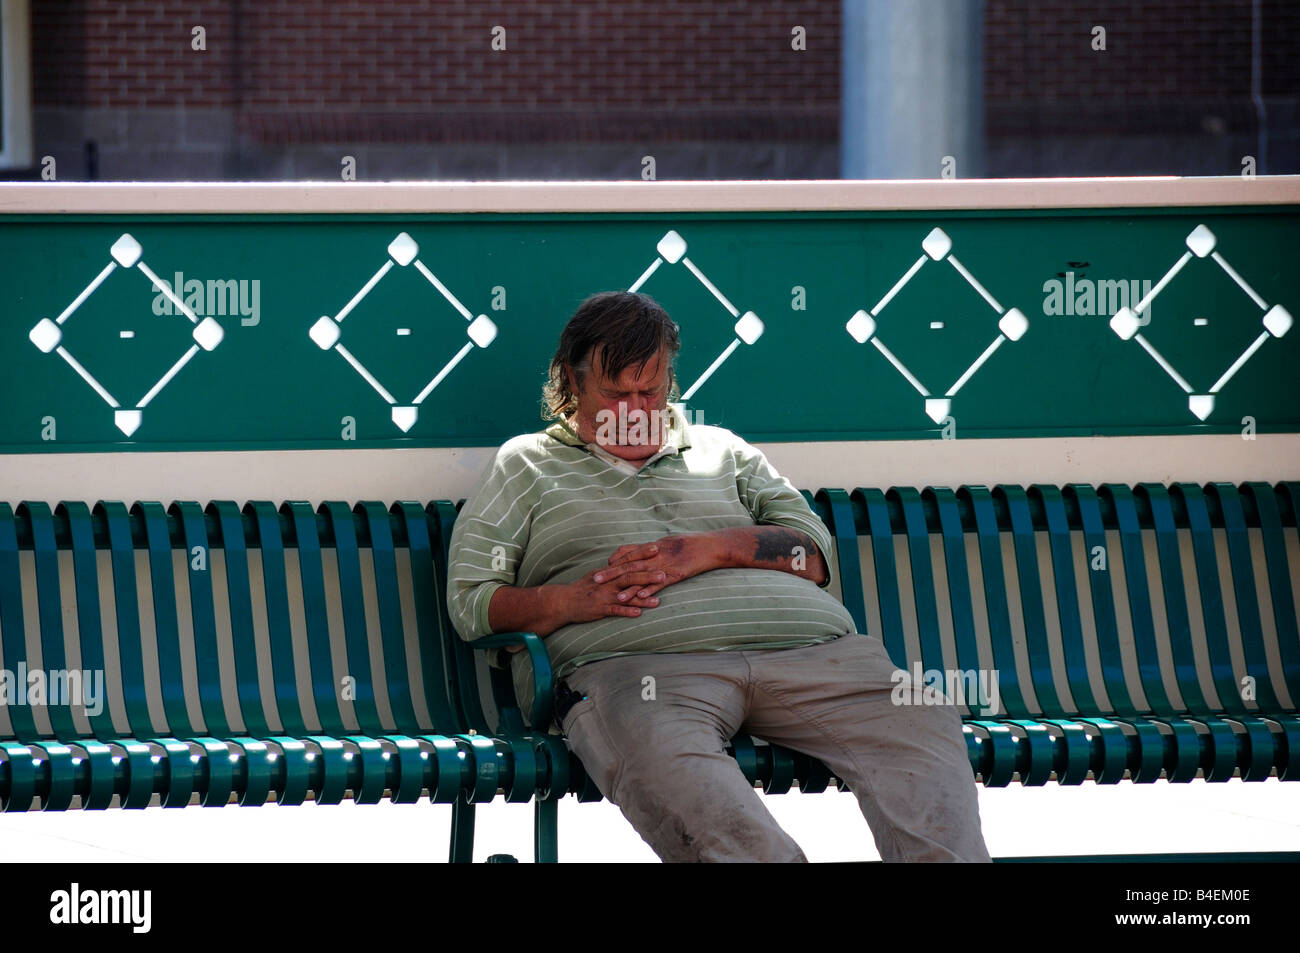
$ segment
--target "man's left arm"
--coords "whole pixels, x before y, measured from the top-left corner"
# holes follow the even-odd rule
[[[810,579],[825,589],[831,582],[831,536],[825,525],[790,482],[778,473],[761,451],[736,437],[734,453],[737,469],[737,491],[742,502],[747,506],[757,525],[751,528],[758,541],[752,556],[743,550],[733,554],[733,558],[753,558],[752,562],[740,562],[742,566],[751,565],[760,568],[779,568],[767,565],[765,561],[781,555],[779,548],[784,546],[785,570]],[[793,537],[806,538],[807,543],[794,541]]]
[[[609,568],[597,574],[595,582],[602,583],[623,573],[644,569],[660,570],[667,576],[663,583],[647,585],[637,593],[637,598],[644,598],[667,586],[703,572],[727,568],[754,568],[788,572],[810,580],[823,587],[829,584],[829,571],[816,540],[805,531],[777,525],[757,525],[696,533],[670,535],[653,542],[620,547],[610,558]]]
[[[810,580],[823,587],[830,583],[829,569],[821,547],[813,536],[804,530],[781,525],[756,525],[751,527],[722,530],[717,533],[723,546],[720,568],[757,568],[785,571]]]
[[[620,547],[610,559],[609,574],[596,581],[614,577],[614,572],[653,567],[669,574],[664,584],[648,586],[636,595],[640,597],[699,573],[722,568],[757,568],[788,572],[810,580],[824,588],[831,583],[829,531],[790,482],[779,475],[758,449],[735,437],[737,493],[755,520],[755,526],[668,536],[651,543]]]

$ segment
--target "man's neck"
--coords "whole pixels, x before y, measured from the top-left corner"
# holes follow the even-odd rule
[[[584,427],[583,422],[575,415],[564,419],[567,427],[590,449],[598,449],[606,455],[638,468],[662,452],[669,442],[667,428],[664,429],[657,443],[652,445],[600,444],[596,430]]]

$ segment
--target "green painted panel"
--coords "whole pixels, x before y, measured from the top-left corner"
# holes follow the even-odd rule
[[[539,390],[560,329],[581,299],[596,291],[636,286],[659,299],[684,329],[678,375],[695,419],[732,427],[752,440],[907,439],[953,434],[959,438],[1106,434],[1239,433],[1248,415],[1260,433],[1300,430],[1295,369],[1300,345],[1289,316],[1300,308],[1300,273],[1290,264],[1300,232],[1295,206],[1221,208],[868,212],[375,215],[0,215],[0,353],[4,362],[0,447],[4,452],[496,445],[515,433],[541,428]],[[154,283],[154,276],[176,289],[191,314],[182,313]],[[1135,311],[1128,324],[1110,317],[1124,306]]]

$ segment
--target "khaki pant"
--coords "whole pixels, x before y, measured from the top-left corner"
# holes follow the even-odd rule
[[[980,829],[977,794],[955,706],[897,705],[891,699],[893,665],[879,639],[851,634],[833,641],[797,649],[637,655],[601,660],[580,667],[565,680],[587,698],[575,704],[562,721],[568,743],[601,790],[664,861],[805,861],[799,845],[777,824],[724,746],[738,731],[817,757],[850,786],[885,861],[990,861]]]

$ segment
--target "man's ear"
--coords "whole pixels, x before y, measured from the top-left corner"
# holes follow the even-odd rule
[[[577,379],[577,372],[574,366],[566,363],[563,367],[570,392],[576,401],[581,390],[580,383]],[[590,375],[596,373],[596,364],[598,357],[598,348],[594,348],[579,362],[579,366],[586,368],[585,374]]]

